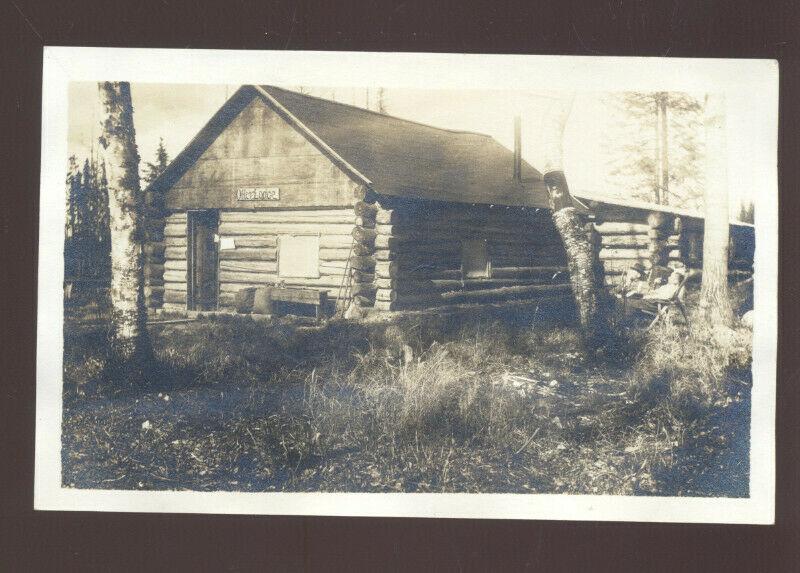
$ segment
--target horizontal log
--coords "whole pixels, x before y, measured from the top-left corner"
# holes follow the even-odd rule
[[[169,223],[179,223],[181,222],[185,223],[187,220],[187,213],[184,211],[180,212],[175,212],[167,214],[165,218]]]
[[[250,260],[246,261],[242,260],[219,260],[219,271],[233,271],[256,272],[276,272],[278,268],[278,264],[273,261],[254,261]]]
[[[305,223],[322,224],[353,223],[356,215],[352,209],[348,209],[324,210],[278,211],[269,210],[240,212],[234,211],[222,211],[220,217],[221,223]]]
[[[219,250],[219,257],[221,261],[226,260],[249,261],[273,261],[277,260],[277,248],[237,248],[233,249]]]
[[[187,238],[185,234],[180,236],[172,236],[166,237],[163,244],[167,247],[185,247],[187,244]]]
[[[376,217],[376,222],[380,224],[389,224],[408,225],[438,223],[442,222],[464,224],[474,226],[496,226],[503,227],[507,225],[553,225],[548,212],[543,211],[537,212],[513,208],[488,208],[484,207],[468,208],[450,205],[446,207],[432,207],[426,206],[420,209],[411,209],[401,206],[380,208]]]
[[[350,249],[345,248],[341,249],[325,249],[321,248],[319,251],[319,258],[321,261],[346,260],[353,254]]]
[[[187,234],[187,227],[186,223],[176,223],[168,222],[164,229],[164,237],[185,237]]]
[[[477,302],[486,302],[528,298],[553,297],[551,296],[564,297],[570,295],[571,291],[570,285],[564,284],[562,285],[537,285],[513,287],[507,287],[475,291],[445,293],[441,294],[408,294],[384,295],[381,299],[380,289],[376,295],[376,308],[383,309],[387,306],[378,302],[390,302],[395,304],[388,307],[392,309],[425,306],[433,306]]]
[[[247,284],[259,286],[283,284],[292,285],[329,287],[338,289],[342,284],[342,277],[334,275],[322,275],[316,278],[312,277],[307,278],[297,277],[293,278],[285,277],[279,277],[277,273],[234,271],[220,271],[219,277],[220,289],[226,284],[239,284],[240,289],[242,284]],[[230,290],[227,286],[223,288]]]
[[[461,254],[461,248],[460,244],[453,244],[443,243],[442,245],[434,244],[422,245],[413,249],[398,248],[392,249],[375,249],[374,256],[376,260],[394,260],[404,258],[418,258],[421,260],[425,258],[440,257],[446,257],[450,259],[456,259],[460,260]]]
[[[293,234],[326,235],[350,235],[354,224],[290,223],[259,223],[223,222],[219,228],[220,235],[256,235],[261,236],[270,235]]]
[[[538,284],[552,284],[546,277],[539,279],[534,278],[514,279],[468,279],[464,281],[452,279],[416,280],[394,279],[376,279],[375,288],[395,290],[399,293],[442,293],[462,291],[474,291],[516,286],[530,286]]]
[[[185,304],[187,300],[187,297],[185,292],[169,290],[165,290],[164,295],[164,303],[181,304]]]
[[[602,248],[599,253],[599,257],[601,260],[610,259],[631,259],[648,258],[651,252],[647,249],[619,248],[610,249]]]
[[[295,279],[290,282],[282,282],[281,284],[285,287],[311,288],[327,292],[332,297],[337,297],[341,285],[330,282],[323,282],[319,281],[315,282],[311,279]],[[246,282],[242,281],[234,282],[229,281],[220,283],[220,293],[234,293],[245,288],[257,288],[278,285],[274,282],[257,280],[254,282]]]
[[[186,271],[187,267],[187,262],[184,258],[183,260],[169,260],[164,263],[164,270],[173,270]]]
[[[165,302],[162,306],[162,310],[169,312],[186,312],[186,307],[185,303],[179,304],[169,303]]]
[[[645,224],[616,222],[602,222],[604,223],[595,224],[595,230],[603,235],[608,234],[647,234],[650,229],[649,225]]]
[[[273,248],[277,247],[277,236],[245,236],[238,236],[234,237],[234,243],[236,248]]]
[[[165,283],[174,282],[186,282],[187,276],[186,271],[180,271],[166,270],[163,274],[163,279]]]
[[[649,242],[649,237],[645,234],[625,234],[613,235],[610,234],[601,236],[603,246],[614,246],[637,247],[645,247]]]
[[[173,290],[186,292],[187,286],[184,275],[184,281],[165,281],[164,286],[164,290]]]
[[[513,278],[536,277],[551,277],[557,274],[568,274],[568,268],[565,266],[511,266],[506,267],[493,266],[491,274],[493,278]]]
[[[165,250],[165,256],[167,260],[173,260],[186,259],[187,255],[187,247],[167,247]]]

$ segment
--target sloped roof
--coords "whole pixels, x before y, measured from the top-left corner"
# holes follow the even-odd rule
[[[577,209],[584,213],[599,216],[610,216],[615,220],[629,219],[632,221],[637,220],[645,221],[649,213],[656,211],[662,212],[684,218],[693,219],[700,221],[704,220],[704,214],[698,211],[633,199],[623,199],[593,194],[582,191],[573,192],[573,201]],[[744,228],[754,228],[754,225],[731,218],[729,222],[732,226]]]
[[[490,136],[471,132],[447,130],[272,86],[242,86],[223,106],[201,131],[175,159],[150,188],[169,187],[189,168],[230,122],[253,97],[260,97],[353,177],[368,185],[378,194],[432,200],[548,208],[547,193],[539,172],[523,161],[521,182],[513,179],[513,152],[501,145]]]

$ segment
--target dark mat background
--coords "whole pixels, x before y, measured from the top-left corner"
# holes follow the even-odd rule
[[[0,5],[0,91],[2,95],[0,141],[0,356],[0,571],[139,571],[352,570],[541,570],[788,571],[796,567],[800,544],[798,517],[798,388],[800,383],[798,293],[798,194],[800,69],[800,8],[796,2],[640,1],[627,0],[506,3],[366,3],[258,2],[116,1],[96,2],[16,0]],[[36,266],[41,110],[42,45],[74,45],[193,48],[349,50],[777,58],[781,65],[780,187],[782,259],[778,403],[777,523],[775,527],[396,519],[193,516],[32,512],[35,381]],[[743,85],[756,92],[758,85]]]

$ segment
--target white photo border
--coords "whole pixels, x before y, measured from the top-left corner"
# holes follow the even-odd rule
[[[373,516],[761,524],[774,524],[776,359],[777,351],[778,203],[777,150],[778,124],[778,63],[773,60],[696,59],[392,53],[140,49],[44,47],[43,80],[37,338],[36,434],[34,508],[42,510],[291,515]],[[536,494],[315,493],[260,493],[85,490],[61,487],[62,377],[63,373],[64,171],[67,162],[68,86],[73,81],[120,81],[156,83],[303,85],[435,89],[535,89],[583,91],[655,90],[724,93],[727,107],[728,180],[731,185],[749,185],[755,192],[755,309],[749,498],[656,497]]]

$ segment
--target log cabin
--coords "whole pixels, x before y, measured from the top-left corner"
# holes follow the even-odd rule
[[[521,158],[518,122],[513,152],[484,134],[443,129],[272,86],[247,85],[238,89],[144,193],[149,209],[145,234],[145,293],[150,309],[199,311],[234,310],[238,291],[265,286],[318,291],[341,311],[350,306],[377,311],[430,308],[458,304],[527,300],[572,305],[565,250],[551,219],[547,191],[541,174]],[[636,263],[701,265],[703,219],[696,214],[658,205],[572,197],[575,208],[582,213],[606,284],[613,287],[626,267]],[[752,273],[753,226],[732,225],[732,266]]]
[[[239,88],[145,192],[153,214],[147,224],[145,287],[149,307],[176,310],[230,310],[240,289],[270,285],[323,291],[338,309],[350,305],[383,311],[465,303],[528,299],[571,300],[565,252],[549,216],[547,193],[541,174],[511,151],[487,135],[438,128],[271,86],[244,86]]]
[[[573,196],[573,204],[587,218],[587,224],[595,235],[596,254],[602,266],[605,285],[612,288],[620,284],[623,273],[635,263],[641,263],[647,270],[653,266],[672,267],[682,266],[689,270],[702,270],[704,221],[702,214],[691,210],[633,200],[584,195],[579,192]],[[752,276],[755,250],[755,229],[752,224],[730,220],[729,275],[735,280],[742,280]]]

